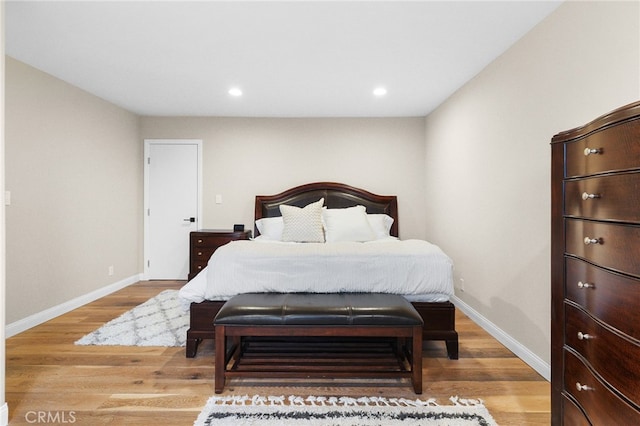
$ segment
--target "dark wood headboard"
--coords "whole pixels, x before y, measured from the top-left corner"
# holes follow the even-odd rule
[[[267,217],[276,217],[280,215],[279,205],[284,204],[303,207],[324,197],[324,205],[328,208],[343,208],[361,205],[366,207],[367,213],[374,214],[386,214],[395,219],[390,231],[390,235],[397,237],[399,228],[398,217],[397,197],[373,194],[365,190],[334,182],[316,182],[295,187],[274,195],[257,195],[255,201],[255,220]],[[254,231],[257,237],[259,233],[256,227]]]

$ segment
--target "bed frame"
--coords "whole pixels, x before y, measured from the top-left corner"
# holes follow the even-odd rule
[[[399,237],[399,227],[397,197],[373,194],[365,190],[334,182],[316,182],[295,187],[278,194],[265,196],[256,196],[255,203],[255,220],[268,217],[280,216],[279,205],[284,204],[302,207],[323,198],[326,208],[344,208],[359,205],[365,206],[369,214],[384,213],[395,219],[389,234]],[[428,340],[445,341],[449,359],[458,359],[458,335],[455,329],[455,306],[450,302],[411,302],[424,320],[423,335],[423,341]],[[199,342],[203,339],[215,339],[215,332],[213,321],[215,316],[225,301],[206,301],[199,303],[192,303],[190,309],[190,328],[187,332],[187,340],[186,357],[195,357]],[[256,227],[254,231],[257,237],[259,233]]]

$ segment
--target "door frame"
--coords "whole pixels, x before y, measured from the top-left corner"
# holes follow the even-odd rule
[[[202,228],[203,194],[203,178],[202,155],[202,139],[144,139],[144,155],[143,159],[144,179],[144,189],[143,226],[144,232],[143,241],[143,280],[149,280],[149,259],[150,249],[149,236],[150,232],[149,225],[149,162],[150,151],[152,145],[196,145],[197,149],[197,187],[197,218],[198,228]]]

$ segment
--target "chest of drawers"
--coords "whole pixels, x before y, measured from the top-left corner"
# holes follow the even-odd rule
[[[206,267],[209,259],[216,249],[223,245],[235,240],[246,240],[251,238],[251,231],[240,231],[203,229],[203,230],[194,231],[190,233],[190,265],[188,279],[190,280],[197,275],[200,271]]]
[[[640,101],[600,117],[582,127],[557,134],[552,140],[552,164],[551,187],[552,199],[551,242],[552,338],[552,421],[554,425],[570,424],[617,425],[640,424]]]

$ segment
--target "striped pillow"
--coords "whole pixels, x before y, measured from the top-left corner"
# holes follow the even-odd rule
[[[325,242],[322,220],[322,209],[325,198],[321,198],[319,201],[309,204],[303,208],[286,205],[280,205],[280,211],[283,219],[284,227],[282,234],[282,241],[295,242]]]

